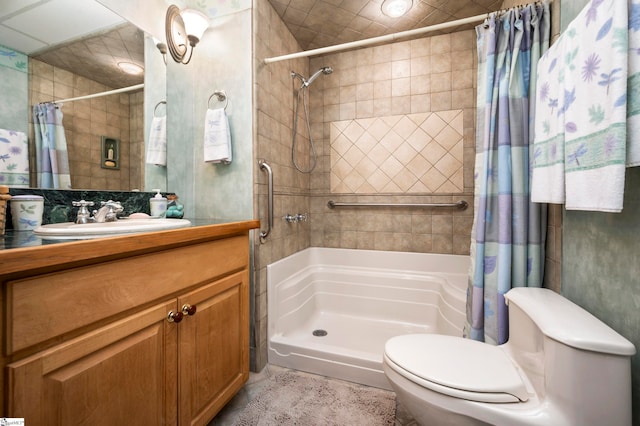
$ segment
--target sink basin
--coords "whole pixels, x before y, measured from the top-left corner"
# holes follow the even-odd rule
[[[164,230],[174,229],[188,227],[192,224],[188,219],[168,219],[164,218],[130,219],[125,218],[113,222],[78,224],[71,222],[43,225],[34,230],[35,234],[43,238],[60,239],[82,239],[121,235],[133,233]]]

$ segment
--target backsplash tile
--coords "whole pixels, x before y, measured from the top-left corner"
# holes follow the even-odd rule
[[[95,206],[90,208],[90,210],[99,209],[101,201],[107,201],[109,200],[120,201],[124,209],[121,216],[127,216],[133,213],[140,212],[150,214],[149,199],[156,194],[153,192],[132,192],[84,190],[61,190],[30,188],[11,188],[9,193],[13,196],[18,195],[41,195],[44,199],[44,203],[43,224],[57,223],[75,221],[77,215],[78,207],[73,207],[71,202],[83,200],[94,202]],[[7,209],[7,228],[12,230],[10,209]]]

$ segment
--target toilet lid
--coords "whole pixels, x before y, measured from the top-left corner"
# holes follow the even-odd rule
[[[433,390],[459,398],[485,402],[513,402],[526,401],[529,397],[526,387],[511,358],[499,347],[459,337],[431,334],[412,334],[393,337],[385,344],[385,357],[393,363],[388,366],[411,380]]]

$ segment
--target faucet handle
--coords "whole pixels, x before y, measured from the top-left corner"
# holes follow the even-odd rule
[[[87,208],[87,206],[93,206],[95,202],[91,201],[79,200],[81,201],[72,201],[73,206],[79,207],[76,220],[75,222],[79,224],[84,224],[93,221]]]
[[[72,201],[72,205],[78,207],[82,207],[93,206],[95,202],[91,201],[79,200],[81,201]]]

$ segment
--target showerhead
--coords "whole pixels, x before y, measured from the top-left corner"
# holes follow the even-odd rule
[[[333,69],[330,67],[323,67],[319,69],[309,78],[310,79],[304,81],[303,84],[304,87],[308,87],[320,74],[324,74],[327,75],[332,73]]]

